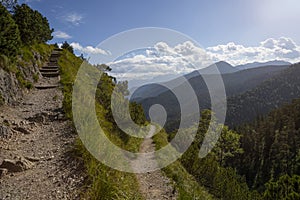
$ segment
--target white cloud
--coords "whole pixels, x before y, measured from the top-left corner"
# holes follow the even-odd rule
[[[70,35],[64,32],[60,31],[55,31],[54,33],[53,31],[53,36],[56,38],[66,39],[70,39],[72,37]]]
[[[146,49],[144,49],[143,53],[130,53],[131,57],[125,55],[124,58],[118,60],[109,64],[113,70],[112,71],[112,75],[116,77],[120,80],[127,80],[142,79],[147,80],[151,79],[157,76],[166,76],[170,77],[170,75],[176,76],[185,74],[212,64],[209,58],[204,49],[199,48],[190,41],[186,41],[186,42],[179,44],[174,47],[169,46],[168,43],[160,42],[153,46]]]
[[[70,13],[68,14],[64,17],[67,22],[72,23],[72,24],[77,26],[78,25],[82,23],[83,16],[81,14],[75,13]]]
[[[256,46],[252,46],[248,47],[242,45],[238,45],[232,42],[225,45],[219,45],[207,48],[207,53],[211,56],[214,61],[218,61],[222,60],[228,62],[233,65],[237,65],[242,64],[253,62],[265,62],[275,60],[282,60],[294,63],[299,62],[300,54],[300,48],[291,38],[281,37],[277,39],[271,38],[267,39]]]
[[[88,46],[84,47],[78,43],[73,42],[73,43],[70,44],[74,49],[75,50],[85,54],[99,54],[108,55],[111,53],[109,52],[104,50],[96,47]]]
[[[158,76],[161,77],[174,77],[192,72],[192,71],[206,67],[214,62],[221,61],[225,61],[235,66],[237,65],[255,62],[265,62],[275,60],[281,60],[294,63],[300,61],[300,47],[290,38],[281,37],[277,39],[271,38],[259,43],[257,46],[246,46],[232,42],[203,49],[195,45],[190,40],[172,47],[162,41],[151,47],[142,50],[134,51],[126,54],[112,63],[106,63],[112,67],[112,75],[121,80],[127,80],[131,81],[142,80],[150,80]]]

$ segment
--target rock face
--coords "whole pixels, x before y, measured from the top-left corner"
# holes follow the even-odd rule
[[[24,90],[21,86],[18,80],[16,75],[17,73],[7,71],[1,68],[0,69],[0,105],[2,101],[7,104],[11,105],[23,96]],[[35,75],[39,75],[37,76],[41,77],[39,70],[39,68],[37,64],[30,64],[25,67],[17,66],[17,70],[19,74],[23,74],[22,75],[27,81],[34,82],[33,77]],[[35,53],[34,57],[35,57],[37,63],[41,63],[42,57],[36,53]]]

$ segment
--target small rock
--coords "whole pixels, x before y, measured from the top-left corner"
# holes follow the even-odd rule
[[[24,128],[22,127],[17,127],[13,129],[24,134],[30,134],[30,132]]]
[[[10,122],[6,119],[2,121],[4,122],[3,123],[8,126],[10,125]]]
[[[36,162],[40,161],[40,158],[33,157],[29,156],[25,156],[26,159],[32,162]]]
[[[2,165],[1,163],[0,168],[4,168],[8,170],[10,172],[19,172],[27,170],[33,167],[33,163],[26,159],[22,157],[20,157],[19,160],[16,160],[4,159]]]
[[[0,178],[4,176],[8,173],[8,170],[5,168],[0,168]]]
[[[28,120],[31,122],[41,123],[45,123],[46,119],[48,116],[48,114],[46,113],[39,113],[35,115],[34,116],[27,119]]]
[[[10,128],[9,127],[4,125],[0,125],[0,137],[7,137],[8,136],[10,132]]]
[[[57,119],[60,120],[64,120],[65,118],[66,117],[62,114],[58,114]]]

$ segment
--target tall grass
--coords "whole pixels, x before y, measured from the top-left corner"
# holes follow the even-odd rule
[[[86,149],[78,137],[74,146],[74,151],[77,158],[83,161],[85,170],[88,177],[88,179],[85,184],[86,189],[81,198],[90,199],[128,199],[142,199],[142,197],[138,190],[138,183],[134,174],[117,171],[106,166],[93,157]],[[61,73],[61,82],[63,85],[63,92],[64,96],[63,105],[65,113],[68,118],[72,119],[72,88],[79,68],[82,63],[82,60],[66,50],[64,50],[59,60],[59,62]],[[96,111],[98,119],[101,123],[101,127],[104,129],[105,133],[112,142],[119,146],[130,149],[138,149],[139,142],[132,140],[130,142],[124,143],[118,136],[117,129],[114,128],[111,122],[107,121],[104,114],[106,110],[100,105],[96,103]]]

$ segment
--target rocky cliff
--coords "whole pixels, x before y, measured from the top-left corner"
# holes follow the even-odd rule
[[[19,56],[15,62],[17,64],[10,64],[6,63],[4,66],[0,66],[0,105],[6,104],[11,105],[15,104],[24,94],[28,92],[29,89],[32,89],[33,85],[41,76],[39,69],[41,66],[45,65],[48,59],[50,50],[48,50],[45,52],[39,52],[34,49],[29,50],[30,58],[24,59],[24,55]],[[14,66],[7,66],[12,65]]]

